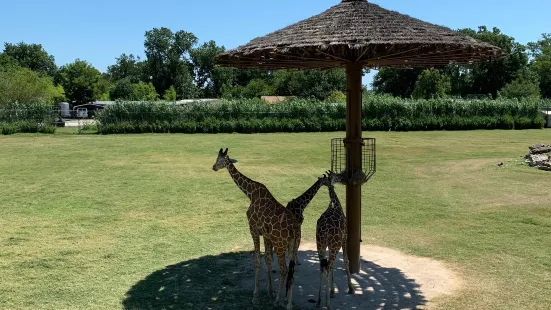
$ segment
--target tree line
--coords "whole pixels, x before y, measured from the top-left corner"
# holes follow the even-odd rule
[[[58,67],[54,58],[39,43],[4,43],[4,51],[0,55],[0,103],[11,102],[27,102],[39,100],[51,102],[68,101],[76,105],[99,100],[169,100],[204,98],[225,98],[232,99],[253,98],[264,95],[294,96],[301,98],[342,101],[346,90],[346,76],[343,69],[323,70],[271,70],[223,68],[215,66],[215,56],[226,49],[212,40],[201,44],[195,34],[181,30],[175,32],[165,27],[146,30],[144,41],[144,60],[133,54],[122,53],[103,73],[84,60],[78,59],[71,63]],[[523,45],[497,28],[490,30],[484,26],[477,29],[459,29],[462,33],[502,48],[508,54],[504,59],[467,66],[448,65],[444,67],[424,69],[380,69],[374,78],[371,91],[406,98],[462,97],[509,98],[521,98],[526,97],[551,98],[551,34],[542,34],[539,40]]]
[[[505,51],[506,57],[496,61],[476,63],[469,66],[448,65],[440,68],[403,70],[382,68],[374,78],[373,85],[374,91],[400,97],[426,98],[451,96],[466,98],[473,97],[500,98],[523,98],[527,97],[546,98],[551,98],[551,34],[543,34],[539,40],[525,45],[516,42],[514,38],[502,33],[497,27],[490,30],[482,25],[477,31],[470,29],[460,29],[459,31],[474,38],[494,45]]]

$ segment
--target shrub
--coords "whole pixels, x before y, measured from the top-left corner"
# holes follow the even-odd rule
[[[327,102],[341,103],[345,103],[347,98],[346,99],[346,95],[343,92],[339,91],[332,91],[326,99]]]
[[[50,77],[41,75],[26,68],[14,67],[4,70],[0,70],[0,108],[4,108],[4,106],[14,102],[24,103],[41,101],[51,103],[58,102],[64,99],[64,89],[60,86],[56,87]]]
[[[176,101],[177,97],[177,95],[174,86],[171,85],[169,89],[166,90],[164,94],[163,99],[167,101]]]
[[[515,81],[505,85],[498,93],[499,98],[513,99],[518,98],[518,99],[523,98],[532,98],[539,99],[540,95],[540,89],[538,84],[530,81],[513,80]]]

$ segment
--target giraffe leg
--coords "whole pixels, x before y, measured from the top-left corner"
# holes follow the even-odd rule
[[[270,262],[273,262],[273,246],[271,243],[267,242],[265,238],[262,239],[264,239],[265,249],[265,255],[269,255],[270,257]],[[272,273],[276,273],[276,271],[273,267],[273,265],[269,266],[271,267]]]
[[[328,266],[328,268],[326,274],[327,283],[326,288],[326,307],[328,310],[331,309],[330,304],[331,290],[331,280],[332,266]]]
[[[292,300],[292,293],[293,295],[292,285],[294,281],[294,261],[290,261],[289,269],[289,273],[291,273],[290,277],[290,279],[288,275],[286,286],[287,297],[287,310],[291,310],[293,309]]]
[[[272,245],[268,239],[264,238],[265,251],[265,255],[264,256],[268,274],[268,295],[271,299],[273,297],[272,278],[272,257],[273,259]]]
[[[274,261],[273,256],[274,255],[273,252],[274,252],[273,250],[273,246],[270,246],[270,255],[272,263]],[[272,273],[276,273],[276,271],[273,267],[273,264],[272,266]]]
[[[347,254],[346,237],[343,242],[342,248],[343,250],[343,259],[347,275],[348,285],[348,294],[354,294],[355,292],[354,288],[351,281],[351,276],[349,268],[349,262]]]
[[[282,293],[284,288],[286,277],[287,269],[285,255],[285,249],[277,248],[276,249],[276,254],[277,256],[280,269],[280,274],[279,285],[277,294],[276,299],[274,303],[275,306],[279,306],[282,299]]]
[[[259,298],[258,300],[259,295],[260,267],[260,239],[259,235],[255,234],[252,235],[254,245],[255,265],[254,264],[255,270],[255,286],[253,296],[253,301],[252,299],[253,304],[258,304],[259,302]]]
[[[301,265],[301,264],[298,258],[298,249],[300,245],[301,237],[301,230],[300,228],[297,232],[297,236],[295,241],[294,244],[293,252],[292,257],[293,257],[296,264],[297,265]]]
[[[331,271],[331,293],[330,297],[333,298],[334,298],[335,293],[334,276],[334,268],[332,268]]]
[[[327,299],[327,308],[330,309],[330,298],[334,298],[335,292],[333,277],[334,273],[334,264],[339,248],[331,247],[330,245],[329,253],[329,257],[327,273],[327,290],[328,296],[326,297]]]
[[[292,310],[293,306],[292,305],[292,288],[294,281],[294,277],[295,267],[296,263],[293,258],[293,250],[295,254],[296,252],[296,239],[291,239],[289,242],[288,248],[292,250],[289,253],[289,264],[286,276],[286,284],[285,282],[286,294],[287,308],[288,310]]]
[[[316,308],[320,308],[321,306],[321,291],[322,291],[323,275],[324,273],[320,266],[320,279],[319,284],[318,299],[316,304]]]
[[[325,258],[325,246],[323,246],[318,240],[317,245],[317,247],[318,257],[320,261],[320,278],[318,295],[318,299],[316,305],[317,308],[321,307],[321,293],[322,289],[323,277],[324,272],[326,269],[327,260]]]

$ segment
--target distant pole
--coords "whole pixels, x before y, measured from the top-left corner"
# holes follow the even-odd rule
[[[362,72],[363,68],[361,64],[352,63],[346,65],[347,85],[346,124],[346,136],[345,143],[347,160],[346,169],[349,177],[351,177],[353,172],[362,169],[362,149],[361,145],[362,131],[361,125],[362,81]],[[346,206],[347,228],[347,250],[349,261],[350,273],[358,273],[360,270],[360,253],[361,231],[361,185],[346,184]]]

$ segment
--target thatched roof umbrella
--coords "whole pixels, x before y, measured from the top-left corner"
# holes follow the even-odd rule
[[[345,67],[347,74],[347,124],[345,141],[347,152],[347,171],[350,175],[362,167],[361,155],[361,97],[362,67],[395,67],[401,68],[422,67],[431,67],[453,63],[466,64],[482,60],[503,57],[502,51],[496,47],[447,28],[431,24],[381,7],[365,0],[343,0],[340,4],[333,6],[324,12],[259,38],[255,38],[247,44],[220,54],[217,60],[218,65],[243,68],[294,69],[320,68],[324,69]],[[353,184],[349,182],[346,189],[346,210],[348,222],[348,253],[351,273],[359,272],[360,267],[361,185]]]

